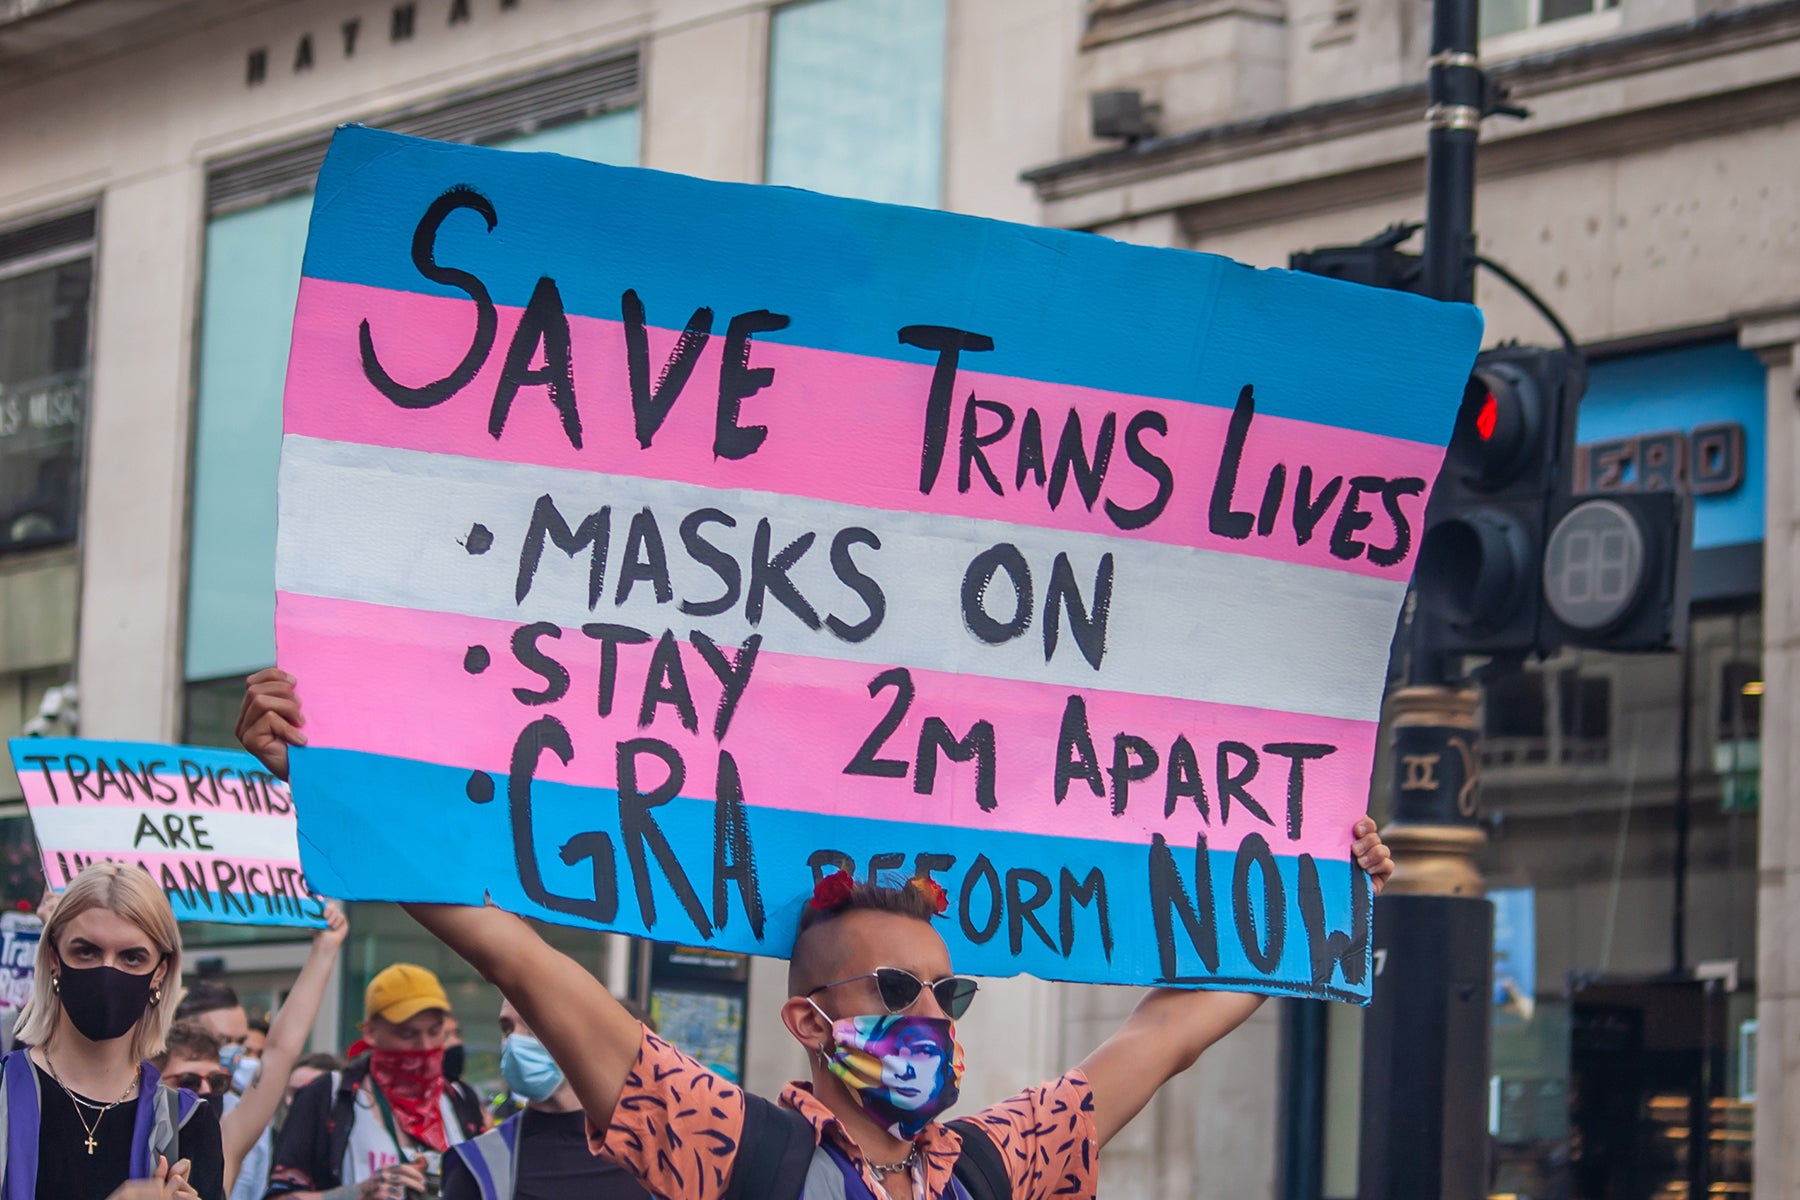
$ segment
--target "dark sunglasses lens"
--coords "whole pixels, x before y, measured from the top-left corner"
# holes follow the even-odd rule
[[[941,1009],[952,1019],[960,1019],[970,1007],[979,987],[972,978],[953,976],[938,981],[933,986],[934,994]]]
[[[897,968],[880,968],[875,973],[880,996],[889,1013],[900,1013],[911,1007],[919,996],[923,986],[921,982],[910,974]]]
[[[206,1078],[211,1090],[215,1094],[223,1094],[229,1090],[233,1077],[227,1073],[221,1072],[219,1073],[209,1074]]]

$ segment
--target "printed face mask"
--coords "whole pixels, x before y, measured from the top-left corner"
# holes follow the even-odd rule
[[[504,1038],[500,1060],[500,1071],[509,1090],[518,1097],[529,1102],[546,1101],[561,1085],[565,1076],[536,1037],[515,1033]]]
[[[951,1020],[902,1014],[848,1016],[832,1023],[832,1042],[822,1053],[828,1069],[851,1090],[869,1116],[895,1136],[911,1140],[933,1119],[950,1109],[958,1099],[964,1059]]]
[[[148,1007],[155,971],[138,975],[105,965],[78,969],[63,965],[57,981],[57,992],[63,1007],[75,1029],[90,1041],[103,1042],[122,1037],[134,1028]]]

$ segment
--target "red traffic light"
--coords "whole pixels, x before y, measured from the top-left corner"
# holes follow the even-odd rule
[[[1546,455],[1544,420],[1550,407],[1535,380],[1507,362],[1482,363],[1469,378],[1446,459],[1446,470],[1455,470],[1467,487],[1478,492],[1490,493],[1506,489],[1545,464],[1533,462],[1534,457]]]

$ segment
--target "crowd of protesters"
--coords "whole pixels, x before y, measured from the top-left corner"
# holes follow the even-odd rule
[[[1053,1195],[1093,1196],[1099,1150],[1171,1079],[1255,1010],[1261,997],[1153,989],[1122,1028],[1074,1070],[963,1120],[939,1122],[958,1097],[963,1055],[953,1026],[977,995],[976,981],[951,973],[948,949],[933,927],[945,897],[925,880],[893,888],[828,874],[805,907],[792,954],[782,1024],[809,1052],[813,1077],[784,1089],[776,1103],[753,1096],[668,1043],[578,964],[549,947],[526,923],[495,908],[405,905],[421,924],[502,990],[500,1070],[513,1111],[493,1125],[478,1093],[462,1079],[462,1031],[438,976],[420,965],[391,964],[368,982],[358,1036],[344,1059],[303,1053],[349,925],[334,904],[282,1006],[259,1026],[231,989],[212,979],[182,984],[180,931],[162,889],[138,867],[100,861],[84,869],[43,913],[31,994],[14,1028],[16,1048],[0,1060],[0,1200],[36,1197],[120,1200],[536,1200],[577,1196],[599,1200],[814,1200],[1046,1200]],[[286,776],[286,748],[302,721],[290,678],[267,672],[252,679],[239,737],[277,776]],[[1349,830],[1353,855],[1381,888],[1393,866],[1371,820]]]

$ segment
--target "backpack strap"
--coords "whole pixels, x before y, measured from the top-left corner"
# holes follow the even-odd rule
[[[326,1169],[330,1178],[340,1183],[347,1182],[340,1178],[344,1158],[347,1152],[356,1115],[355,1098],[360,1079],[353,1081],[347,1078],[349,1071],[332,1071],[330,1075],[330,1105],[329,1109]]]
[[[1011,1200],[1011,1184],[1000,1150],[977,1122],[965,1118],[948,1123],[961,1137],[962,1147],[954,1168],[954,1180],[962,1184],[971,1200]]]
[[[814,1129],[802,1114],[745,1091],[746,1109],[736,1154],[722,1200],[799,1200],[818,1144]]]
[[[6,1108],[4,1129],[8,1146],[8,1157],[4,1165],[6,1200],[33,1200],[36,1192],[40,1114],[40,1099],[36,1073],[25,1048],[19,1048],[0,1059],[0,1086],[3,1090]]]
[[[180,1160],[180,1132],[201,1103],[200,1097],[191,1090],[157,1087],[154,1092],[155,1113],[150,1136],[148,1154],[151,1159],[160,1154],[171,1164]]]
[[[129,1180],[148,1180],[154,1169],[153,1153],[158,1141],[159,1116],[166,1116],[166,1107],[160,1089],[160,1071],[146,1060],[139,1065],[139,1096],[136,1108],[130,1151]],[[169,1121],[169,1136],[173,1137],[173,1122]]]

